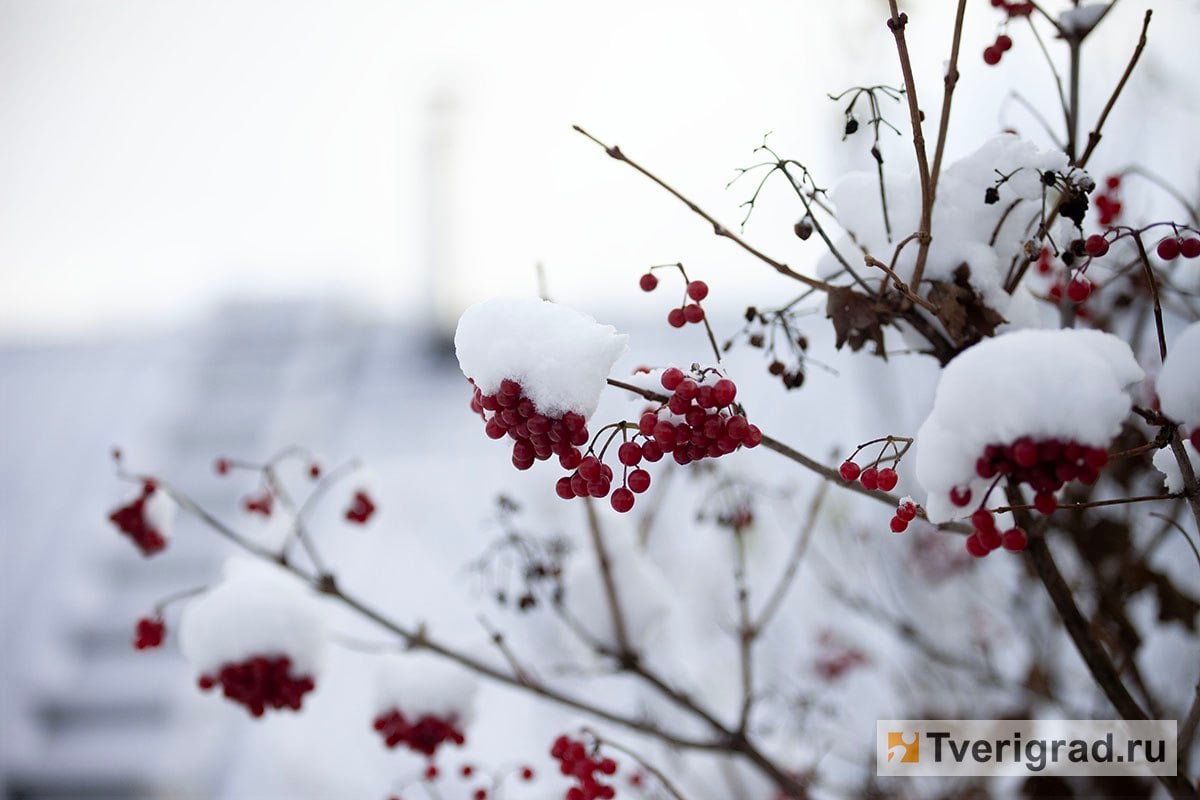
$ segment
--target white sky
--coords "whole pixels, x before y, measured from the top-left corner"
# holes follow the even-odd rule
[[[444,229],[450,307],[505,289],[532,290],[535,262],[546,263],[553,293],[563,298],[627,295],[645,264],[684,259],[742,293],[772,280],[673,202],[570,130],[576,121],[651,166],[732,224],[750,187],[723,187],[767,130],[786,153],[807,161],[826,184],[849,165],[869,165],[859,141],[839,145],[839,110],[823,96],[861,82],[900,82],[881,0],[835,3],[789,0],[575,3],[558,0],[391,2],[376,0],[199,3],[180,0],[0,0],[0,339],[71,335],[104,327],[169,322],[232,294],[278,297],[318,293],[343,296],[368,312],[396,316],[424,303],[430,250],[429,105],[438,94],[453,97],[445,191],[450,225]],[[1017,44],[1001,69],[986,69],[977,54],[993,37],[999,16],[983,1],[970,4],[954,152],[999,127],[995,101],[1015,80],[1034,100],[1054,98],[1028,30],[1014,31]],[[1194,152],[1181,170],[1176,149],[1134,150],[1149,133],[1182,143],[1196,138],[1197,92],[1187,84],[1154,118],[1132,112],[1112,125],[1110,166],[1131,151],[1195,189]],[[1151,49],[1131,89],[1145,101],[1154,82],[1195,74],[1195,4],[1179,1],[1157,11]],[[927,0],[908,5],[923,108],[935,119],[952,3]],[[1093,103],[1098,109],[1130,49],[1143,6],[1124,0],[1087,52]],[[796,206],[780,191],[748,230],[774,254],[800,266],[810,265],[817,253],[789,235]],[[898,165],[909,151],[898,138],[884,152]],[[1034,135],[1036,127],[1015,110],[1007,121]]]

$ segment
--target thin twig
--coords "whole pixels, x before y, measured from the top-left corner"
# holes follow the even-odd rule
[[[584,501],[589,533],[601,578],[607,603],[615,641],[619,655],[622,660],[633,657],[634,653],[627,633],[627,629],[609,556],[603,537],[599,519],[592,498],[588,497]]]
[[[936,193],[949,126],[951,105],[954,92],[959,76],[957,66],[966,4],[966,0],[958,0],[950,58],[944,80],[944,93],[938,132],[930,180],[931,203],[936,201]]]
[[[1080,169],[1084,168],[1093,152],[1100,141],[1102,135],[1101,130],[1117,99],[1123,90],[1139,59],[1147,43],[1147,33],[1152,15],[1152,10],[1148,9],[1145,13],[1139,39],[1125,70],[1109,98],[1095,126],[1088,136],[1088,143],[1078,162]]]
[[[784,571],[768,598],[753,626],[755,636],[761,635],[781,606],[797,574],[801,563],[811,541],[830,482],[822,482],[818,486],[807,513],[803,529],[797,539]]]
[[[599,747],[606,747],[624,754],[631,758],[644,770],[653,776],[668,793],[676,800],[685,800],[684,796],[667,778],[663,772],[649,762],[636,751],[616,743],[609,739],[603,738],[592,729],[585,727],[581,731],[591,737]]]

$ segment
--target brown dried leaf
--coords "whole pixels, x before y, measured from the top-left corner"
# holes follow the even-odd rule
[[[941,281],[931,281],[928,299],[937,309],[937,316],[956,345],[967,346],[994,334],[997,326],[1005,321],[999,313],[985,304],[982,298],[970,284],[970,268],[964,263],[955,270],[953,283]]]
[[[891,321],[891,310],[876,298],[856,291],[849,286],[836,288],[828,293],[827,318],[831,319],[835,332],[837,349],[848,343],[852,350],[857,352],[868,342],[875,342],[875,354],[886,358],[882,327]]]

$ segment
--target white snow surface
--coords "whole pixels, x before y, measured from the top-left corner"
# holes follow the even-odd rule
[[[518,381],[539,412],[555,418],[571,410],[589,418],[595,411],[612,365],[628,348],[628,337],[582,313],[568,307],[532,297],[502,297],[486,300],[468,308],[460,318],[455,336],[455,346],[461,370],[486,394],[494,394],[506,378]]]
[[[1190,325],[1171,343],[1167,358],[1163,365],[1156,384],[1162,412],[1172,419],[1181,423],[1189,429],[1200,427],[1200,321]]]
[[[1174,454],[1170,448],[1161,448],[1155,454],[1152,461],[1153,465],[1164,477],[1164,482],[1167,492],[1172,493],[1182,491],[1184,487],[1181,472]],[[1190,459],[1193,470],[1196,474],[1200,474],[1200,455],[1190,443],[1185,441],[1183,446]]]
[[[1040,149],[1033,143],[1008,133],[987,140],[978,150],[947,167],[940,178],[932,222],[933,237],[924,274],[928,280],[951,280],[956,269],[966,262],[971,272],[970,282],[990,306],[1007,318],[1028,316],[1008,311],[1012,300],[1001,285],[1013,257],[1022,252],[1025,239],[1022,221],[1040,205],[1042,194],[1040,171],[1066,171],[1068,163],[1062,151]],[[841,227],[851,232],[868,251],[887,263],[897,242],[920,225],[920,191],[918,174],[884,173],[892,235],[889,241],[884,224],[877,172],[852,172],[835,185],[831,195]],[[918,248],[911,244],[903,249],[896,265],[896,273],[910,281]],[[999,202],[989,205],[984,202],[985,190],[997,182],[997,172],[1012,176],[998,187]],[[1027,201],[1011,212],[994,243],[990,241],[1005,210],[1017,199]],[[841,267],[828,253],[819,264],[821,273],[828,276]],[[849,254],[857,249],[847,237],[838,247]],[[865,277],[880,279],[878,271]]]
[[[1061,13],[1059,17],[1059,23],[1065,30],[1076,33],[1084,33],[1091,30],[1098,22],[1108,7],[1110,3],[1091,3],[1069,9]]]
[[[388,656],[378,659],[375,694],[375,709],[378,714],[396,708],[410,721],[425,715],[431,715],[444,720],[452,718],[458,721],[457,727],[461,730],[473,719],[479,683],[475,677],[461,669],[449,664],[442,658],[420,653]]]
[[[321,666],[326,641],[325,628],[317,604],[319,599],[296,579],[272,564],[236,556],[225,563],[222,581],[188,603],[181,616],[179,635],[181,649],[185,657],[200,674],[212,673],[227,663],[240,661],[253,656],[288,656],[292,661],[294,674],[317,675]]]
[[[175,522],[179,508],[178,504],[167,492],[157,489],[147,497],[143,506],[143,516],[148,525],[158,532],[165,540],[169,540],[174,532]]]
[[[974,465],[988,443],[1008,444],[1021,437],[1070,439],[1092,447],[1106,446],[1118,432],[1132,405],[1127,389],[1144,377],[1128,345],[1113,335],[1091,330],[1023,330],[984,340],[959,355],[942,371],[932,410],[917,433],[916,478],[928,492],[926,507],[931,522],[946,521],[962,511],[949,503],[948,493],[954,486],[970,486],[976,499],[990,482],[977,478]]]

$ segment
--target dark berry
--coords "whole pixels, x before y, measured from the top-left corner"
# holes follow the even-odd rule
[[[1167,261],[1174,260],[1180,253],[1181,249],[1179,240],[1174,238],[1163,239],[1157,246],[1156,251],[1159,258]]]

